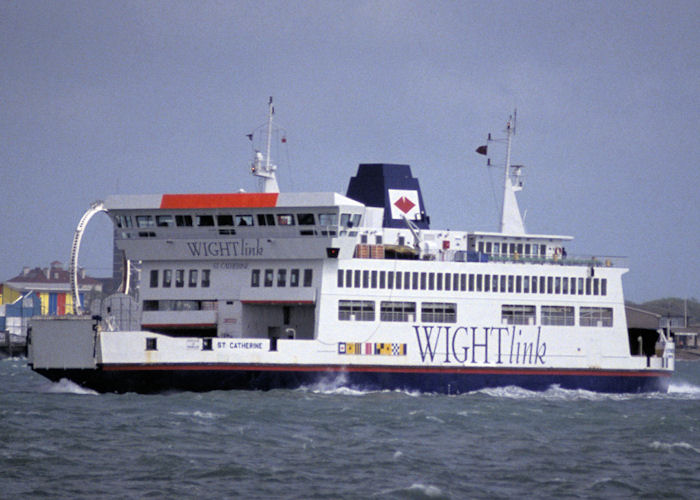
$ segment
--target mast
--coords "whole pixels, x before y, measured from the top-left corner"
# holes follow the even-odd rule
[[[516,115],[517,111],[516,109],[506,125],[507,141],[504,180],[504,190],[501,217],[501,225],[500,229],[501,233],[518,235],[525,234],[525,229],[515,193],[522,190],[522,182],[521,177],[522,165],[511,165],[511,150],[512,136],[515,135]]]
[[[255,152],[254,160],[251,166],[251,173],[259,178],[259,191],[265,193],[279,193],[279,188],[275,172],[277,168],[271,161],[270,156],[274,109],[272,96],[270,96],[268,106],[267,140],[266,145],[266,154],[264,158],[260,151]]]

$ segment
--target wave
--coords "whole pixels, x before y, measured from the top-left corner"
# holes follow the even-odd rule
[[[671,383],[668,390],[669,394],[692,394],[700,396],[700,387],[686,382],[680,381],[677,383]]]
[[[700,449],[697,448],[688,443],[684,442],[668,443],[664,443],[657,441],[653,441],[649,446],[654,449],[658,450],[671,451],[675,450],[690,451],[700,455]]]
[[[43,392],[65,394],[92,395],[99,395],[99,393],[93,390],[81,386],[70,380],[63,378],[57,382],[49,383]]]

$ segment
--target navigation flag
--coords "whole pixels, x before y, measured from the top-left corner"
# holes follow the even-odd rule
[[[476,150],[477,153],[483,155],[487,155],[487,150],[488,146],[486,145],[481,145],[483,146],[479,146]]]

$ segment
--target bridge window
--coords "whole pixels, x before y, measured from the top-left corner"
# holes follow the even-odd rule
[[[196,218],[197,226],[204,227],[214,226],[214,219],[213,215],[197,215]]]
[[[221,215],[217,215],[217,222],[218,226],[232,226],[234,225],[233,216],[230,214],[219,214]]]
[[[258,225],[263,226],[274,226],[275,224],[275,218],[273,214],[258,214],[257,217]]]
[[[277,221],[278,225],[283,226],[288,226],[293,225],[295,224],[294,217],[292,214],[281,214],[277,215]]]
[[[154,223],[153,216],[151,215],[137,215],[136,217],[137,227],[142,228],[154,227]]]
[[[179,227],[190,227],[193,225],[192,220],[192,216],[190,215],[176,215],[175,217],[176,221],[176,225]]]
[[[323,213],[319,215],[319,225],[324,226],[330,226],[337,225],[338,221],[338,214],[332,213]]]
[[[174,221],[172,215],[157,215],[156,218],[156,225],[159,227],[170,227],[174,225]]]
[[[159,275],[159,271],[157,270],[151,270],[150,273],[150,287],[153,288],[158,287]]]
[[[277,286],[280,287],[285,287],[286,285],[286,280],[287,270],[285,269],[278,269],[277,280]],[[342,271],[339,271],[340,274],[342,274]]]
[[[299,269],[292,269],[290,273],[290,286],[293,287],[298,287],[299,285]]]
[[[254,224],[252,215],[236,215],[235,218],[236,226],[253,226]]]
[[[273,283],[274,270],[272,269],[266,269],[264,275],[264,286],[267,287],[272,287]]]
[[[315,218],[313,213],[305,213],[301,214],[297,214],[297,220],[299,225],[314,225],[315,223]]]

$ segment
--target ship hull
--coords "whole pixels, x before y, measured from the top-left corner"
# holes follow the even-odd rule
[[[66,379],[101,393],[122,393],[131,392],[148,394],[170,391],[260,390],[330,387],[345,387],[368,391],[386,390],[417,391],[426,393],[459,394],[490,388],[513,386],[535,391],[542,391],[554,386],[572,390],[584,390],[607,393],[667,392],[671,374],[665,371],[571,370],[549,369],[514,370],[506,369],[431,369],[406,367],[310,366],[217,365],[181,364],[171,365],[135,366],[131,365],[100,366],[92,369],[34,369],[40,374],[53,381]]]

